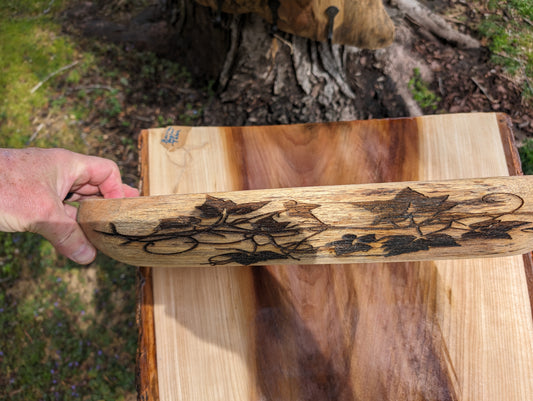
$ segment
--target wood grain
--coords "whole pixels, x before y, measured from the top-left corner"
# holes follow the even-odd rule
[[[533,325],[523,257],[472,260],[321,266],[210,267],[175,269],[153,269],[154,312],[160,399],[165,400],[306,400],[521,400],[533,398]],[[184,144],[161,143],[165,130],[152,130],[144,134],[149,144],[149,194],[227,191],[288,187],[498,176],[509,174],[505,146],[497,113],[424,117],[412,119],[276,127],[270,134],[262,127],[191,130]]]
[[[134,265],[168,267],[276,264],[325,264],[405,261],[504,256],[528,253],[533,249],[533,177],[500,177],[457,180],[348,185],[240,191],[222,193],[174,195],[121,199],[90,199],[81,203],[78,214],[78,221],[89,239],[99,250],[120,261]]]
[[[136,320],[138,328],[138,334],[135,377],[136,387],[139,401],[144,401],[159,400],[159,390],[156,360],[156,355],[153,288],[152,275],[150,267],[140,267],[137,271],[136,293],[137,297]],[[149,193],[148,173],[149,169],[148,156],[149,158],[149,149],[145,135],[140,135],[138,144],[140,153],[140,166],[141,172],[140,183],[141,195],[145,195]]]
[[[320,41],[327,41],[331,25],[332,42],[335,43],[373,49],[384,47],[393,42],[394,26],[382,4],[382,0],[281,0],[277,1],[253,0],[195,0],[200,4],[219,10],[229,13],[257,13],[269,22],[274,23],[283,31]],[[326,10],[331,7],[335,7],[337,11],[332,26]]]

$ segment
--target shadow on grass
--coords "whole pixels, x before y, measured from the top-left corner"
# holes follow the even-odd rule
[[[0,234],[0,293],[0,399],[19,400],[67,400],[71,399],[98,400],[102,399],[124,400],[135,399],[134,375],[137,334],[135,323],[135,268],[115,262],[101,255],[93,264],[87,267],[76,266],[62,257],[58,257],[48,242],[33,234]]]

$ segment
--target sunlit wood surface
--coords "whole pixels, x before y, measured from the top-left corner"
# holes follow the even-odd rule
[[[526,255],[503,258],[379,264],[247,267],[154,268],[143,273],[154,285],[141,287],[144,300],[140,306],[141,340],[139,367],[140,399],[183,400],[514,400],[533,400],[533,325],[530,292],[531,267]],[[399,119],[271,127],[154,129],[143,133],[142,141],[144,192],[148,195],[343,184],[499,176],[518,173],[517,159],[505,116],[498,114],[468,114]]]

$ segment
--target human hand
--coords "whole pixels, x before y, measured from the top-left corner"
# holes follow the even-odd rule
[[[60,149],[47,149],[30,148],[26,149],[0,149],[0,231],[11,232],[31,231],[40,234],[52,243],[58,252],[81,264],[87,264],[93,261],[96,255],[96,250],[86,237],[76,221],[77,209],[63,201],[69,196],[68,201],[75,201],[94,196],[102,196],[106,198],[134,197],[139,195],[137,190],[122,183],[120,173],[116,164],[110,160],[92,156],[87,156]]]

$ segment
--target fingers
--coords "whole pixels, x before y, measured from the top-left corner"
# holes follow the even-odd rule
[[[105,198],[121,198],[125,196],[119,168],[115,163],[109,160],[89,156],[84,159],[84,163],[85,165],[75,184],[88,185],[98,188],[98,192]]]
[[[74,154],[80,163],[76,171],[76,175],[72,181],[72,188],[78,195],[85,196],[100,195],[106,198],[117,198],[138,196],[139,194],[137,190],[127,185],[122,183],[121,175],[118,166],[114,162],[110,160],[92,156],[84,156],[80,159],[79,155]]]
[[[44,149],[31,148],[22,150],[0,149],[0,214],[0,231],[32,231],[43,235],[62,254],[81,264],[89,263],[95,258],[96,250],[89,242],[76,221],[76,209],[62,203],[68,194],[73,194],[69,199],[75,201],[90,196],[100,195],[106,198],[114,198],[138,196],[138,190],[123,184],[118,166],[110,160],[97,157],[78,154],[62,149]]]
[[[77,201],[96,196],[100,196],[102,195],[98,186],[88,184],[77,188],[72,188],[72,191],[69,191],[68,197],[65,198],[65,200],[72,201]],[[139,191],[136,189],[126,184],[122,184],[123,196],[120,197],[135,197],[139,196]],[[107,197],[110,198],[109,194]]]
[[[82,265],[91,263],[96,258],[96,249],[92,246],[75,220],[76,210],[74,207],[67,205],[59,205],[44,222],[36,222],[34,231],[40,234],[50,242],[58,252],[77,263]]]
[[[126,184],[123,184],[124,196],[127,197],[135,197],[139,196],[139,190],[130,186]]]

